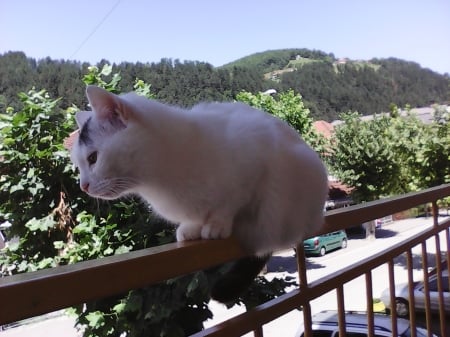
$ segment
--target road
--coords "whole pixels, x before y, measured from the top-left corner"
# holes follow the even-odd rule
[[[373,254],[410,237],[433,223],[431,219],[420,218],[398,221],[394,222],[377,231],[377,240],[368,240],[356,237],[350,237],[347,248],[334,251],[322,257],[311,257],[307,259],[307,277],[310,282],[336,271],[365,257]],[[62,336],[69,337],[76,337],[78,332],[73,328],[74,319],[63,316],[58,318],[44,321],[0,332],[0,337],[18,337],[33,336],[58,337]],[[302,313],[298,311],[294,311],[264,326],[264,336],[272,337],[285,336],[293,336],[303,320]],[[280,277],[289,275],[296,277],[296,261],[292,250],[276,253],[268,265],[267,278]],[[365,277],[360,277],[344,285],[345,305],[346,310],[366,310],[365,295]],[[222,305],[212,301],[210,307],[214,314],[214,319],[205,322],[205,327],[209,327],[234,316],[244,311],[243,307],[235,307],[228,310]],[[378,297],[388,284],[387,267],[381,266],[372,271],[374,299]],[[312,313],[328,309],[337,309],[335,290],[311,302]],[[405,282],[407,276],[404,261],[397,259],[395,266],[395,282]],[[434,265],[433,250],[433,243],[429,243],[428,248],[430,265]],[[422,273],[418,267],[414,272],[414,277],[421,278]],[[414,249],[413,254],[419,254],[420,250]]]

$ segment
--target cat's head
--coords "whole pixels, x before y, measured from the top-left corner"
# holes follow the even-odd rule
[[[82,190],[94,197],[105,199],[115,199],[131,192],[137,183],[132,174],[130,168],[134,166],[131,160],[137,155],[129,143],[129,138],[133,136],[130,130],[130,121],[133,108],[127,100],[120,96],[115,95],[95,86],[88,86],[86,92],[92,111],[79,111],[75,117],[80,130],[73,138],[71,146],[71,160],[79,170],[80,176],[80,186]]]

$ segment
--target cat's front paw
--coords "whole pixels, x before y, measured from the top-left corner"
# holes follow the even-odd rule
[[[177,241],[185,241],[194,240],[202,238],[201,232],[202,228],[200,225],[186,224],[180,224],[176,231],[176,235]]]
[[[221,225],[216,224],[214,225],[210,224],[206,224],[202,226],[201,231],[201,238],[206,239],[222,239],[227,238],[231,236],[231,226],[229,226],[221,224]]]

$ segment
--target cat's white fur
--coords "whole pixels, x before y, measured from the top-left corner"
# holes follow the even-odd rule
[[[71,159],[80,170],[80,185],[90,195],[98,198],[113,199],[130,194],[140,195],[161,216],[178,225],[177,240],[209,239],[226,238],[233,234],[249,252],[261,255],[277,249],[291,247],[300,242],[323,223],[323,207],[328,192],[327,173],[319,157],[290,126],[277,118],[241,103],[205,103],[186,109],[170,106],[130,93],[118,96],[94,86],[88,86],[87,95],[93,111],[78,111],[76,118],[80,129],[89,118],[88,128],[83,132],[89,136],[87,141],[76,140],[71,151]]]

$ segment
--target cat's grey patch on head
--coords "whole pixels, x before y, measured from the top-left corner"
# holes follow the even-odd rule
[[[80,144],[87,145],[93,142],[89,131],[89,126],[92,117],[89,117],[84,124],[81,129],[79,135],[79,140]]]

